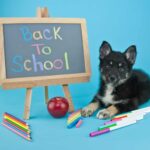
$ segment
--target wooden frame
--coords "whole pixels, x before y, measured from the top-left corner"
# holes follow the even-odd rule
[[[2,36],[1,35],[2,31],[3,33],[3,27],[4,26],[0,25],[0,85],[2,85],[2,82],[5,77],[5,66],[4,68],[5,63],[4,50],[4,44],[3,46],[4,41],[4,37]]]
[[[0,54],[2,54],[0,60],[1,73],[0,78],[0,83],[2,83],[2,87],[5,89],[16,88],[31,88],[37,86],[42,86],[55,85],[59,84],[64,85],[71,83],[82,82],[88,82],[91,74],[90,67],[90,63],[88,45],[87,32],[86,27],[86,23],[85,19],[75,18],[8,18],[1,18],[0,21]],[[21,24],[24,23],[55,23],[74,24],[81,24],[83,45],[84,55],[85,69],[85,73],[69,74],[62,75],[44,76],[32,77],[16,78],[8,79],[6,78],[5,59],[4,55],[5,51],[4,50],[3,31],[3,25],[6,24]]]

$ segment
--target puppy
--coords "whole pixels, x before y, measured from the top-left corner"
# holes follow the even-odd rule
[[[97,110],[102,108],[106,108],[102,110],[100,110],[97,114],[97,118],[102,119],[110,118],[111,117],[117,114],[137,109],[139,105],[140,105],[147,101],[150,97],[150,79],[148,75],[142,71],[132,69],[133,66],[135,62],[137,53],[136,50],[136,46],[133,45],[128,48],[127,49],[124,53],[113,51],[109,43],[105,41],[104,41],[100,47],[100,57],[99,55],[100,63],[99,68],[101,75],[100,81],[100,85],[101,85],[97,93],[94,97],[92,101],[87,106],[82,109],[82,116],[86,117],[90,116]]]

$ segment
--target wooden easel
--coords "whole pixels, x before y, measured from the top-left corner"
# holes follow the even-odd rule
[[[26,91],[25,107],[24,110],[24,117],[22,118],[26,119],[29,119],[30,115],[31,97],[32,99],[32,88],[27,88]],[[69,91],[68,84],[64,84],[66,85],[62,85],[64,92],[66,98],[67,98],[69,105],[69,112],[73,112],[74,111],[74,107],[73,105],[71,96]],[[49,17],[48,10],[45,6],[44,8],[38,8],[37,11],[37,17],[41,18],[45,17]],[[49,99],[48,92],[48,86],[46,86],[44,87],[45,97],[45,103],[47,104]]]

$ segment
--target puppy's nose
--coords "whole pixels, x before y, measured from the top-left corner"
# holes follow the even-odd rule
[[[113,82],[116,80],[116,77],[112,75],[111,77],[110,75],[110,81]]]

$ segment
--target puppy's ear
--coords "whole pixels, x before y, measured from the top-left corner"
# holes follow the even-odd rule
[[[131,64],[133,65],[135,62],[137,53],[136,48],[136,46],[135,45],[131,45],[133,46],[128,47],[126,51],[124,53],[126,58],[130,63]]]
[[[100,47],[100,59],[102,59],[111,53],[112,49],[109,43],[105,41],[103,41]]]

